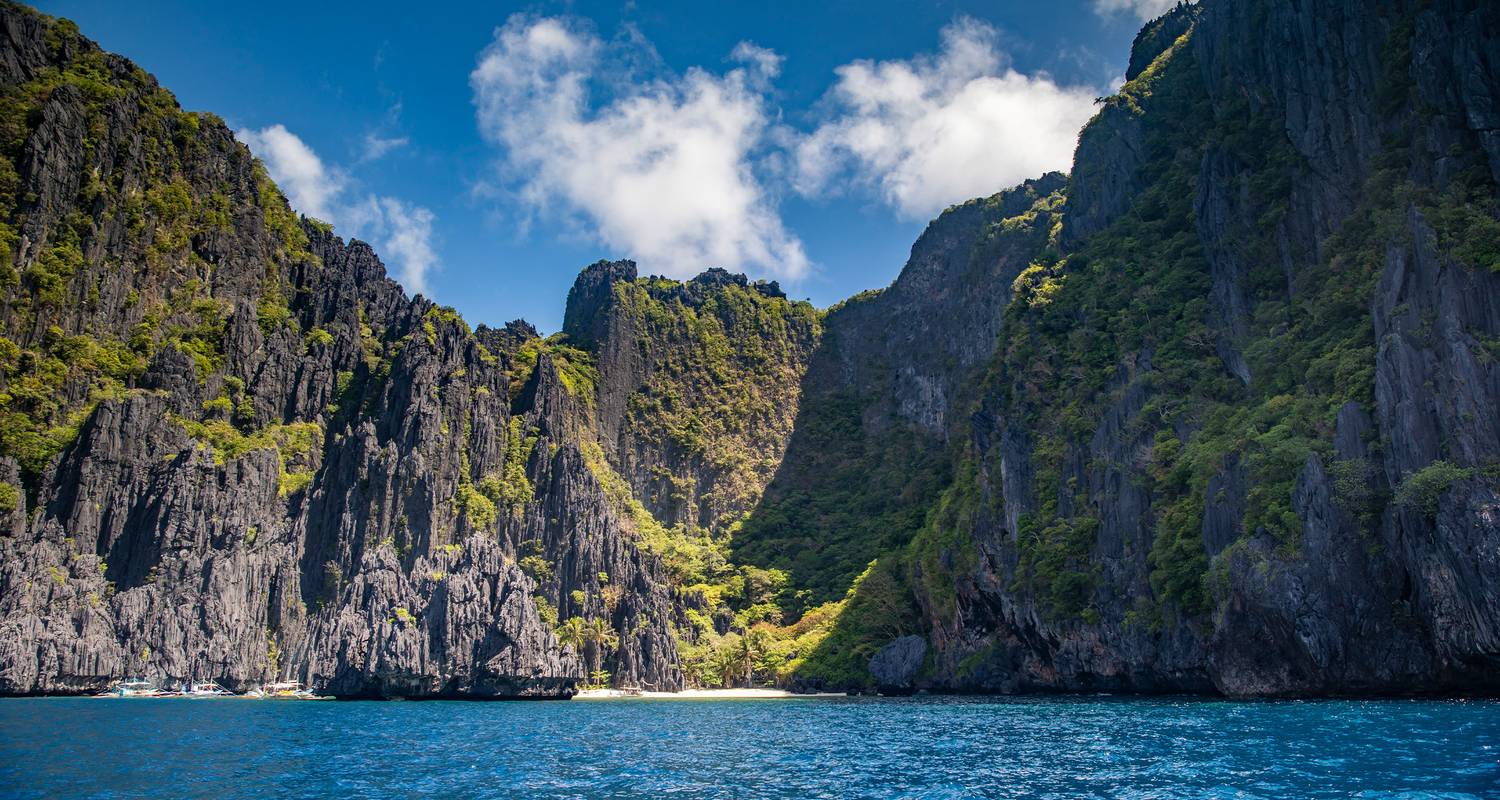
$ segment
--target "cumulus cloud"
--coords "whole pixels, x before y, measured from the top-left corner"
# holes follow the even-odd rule
[[[1060,86],[1045,74],[1024,75],[1009,66],[1009,58],[999,49],[996,29],[980,21],[962,17],[944,29],[938,55],[883,62],[858,61],[836,68],[837,80],[827,99],[831,117],[796,144],[794,182],[799,192],[813,196],[840,191],[850,185],[871,187],[904,217],[921,220],[955,202],[989,194],[1030,177],[1069,166],[1080,128],[1092,115],[1097,88]]]
[[[1141,22],[1152,20],[1167,12],[1176,4],[1178,0],[1093,0],[1093,7],[1096,13],[1103,15],[1110,15],[1123,12],[1134,14]]]
[[[278,123],[260,130],[240,130],[235,133],[264,163],[268,172],[287,196],[291,204],[303,214],[327,220],[332,217],[332,205],[335,199],[344,189],[345,179],[343,175],[327,169],[320,158],[298,137]]]
[[[374,242],[383,258],[397,265],[399,280],[405,288],[414,293],[428,292],[426,277],[436,267],[438,260],[432,244],[434,216],[430,210],[387,196],[368,195],[363,201],[344,210],[343,221],[352,229]]]
[[[721,75],[695,68],[681,75],[634,83],[615,83],[608,99],[591,103],[590,86],[609,83],[640,53],[612,54],[598,36],[574,20],[514,15],[497,31],[469,78],[480,132],[502,151],[502,178],[524,209],[583,222],[602,243],[636,259],[648,270],[676,276],[692,275],[708,266],[722,266],[793,280],[806,274],[810,264],[800,241],[784,228],[773,197],[756,173],[757,158],[768,144],[771,122],[762,91],[779,68],[780,56],[749,43],[741,43],[730,57],[740,65]]]
[[[397,268],[397,279],[412,293],[427,292],[426,277],[438,262],[432,245],[434,216],[428,209],[408,204],[396,198],[371,194],[352,198],[351,182],[345,171],[325,165],[321,158],[297,136],[279,123],[259,130],[238,130],[235,135],[264,163],[268,173],[286,195],[291,205],[302,214],[332,223],[347,234],[367,239]]]

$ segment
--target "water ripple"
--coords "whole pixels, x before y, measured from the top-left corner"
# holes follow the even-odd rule
[[[33,699],[0,701],[0,797],[202,798],[320,797],[609,798],[1286,798],[1500,798],[1500,702],[1345,701],[1243,703],[1181,699],[832,698],[773,701],[633,701],[554,703],[277,703],[248,701]]]

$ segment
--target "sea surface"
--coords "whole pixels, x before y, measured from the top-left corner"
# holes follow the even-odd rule
[[[758,798],[949,797],[1139,798],[1500,797],[1500,703],[1489,701],[1370,701],[1236,702],[1184,699],[1058,698],[1054,699],[832,698],[773,700],[627,700],[552,702],[298,702],[233,699],[121,699],[57,698],[0,700],[0,795],[7,798],[544,797]]]

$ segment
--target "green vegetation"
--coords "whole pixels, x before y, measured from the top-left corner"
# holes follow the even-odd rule
[[[545,353],[551,360],[566,391],[572,396],[579,399],[585,408],[593,408],[599,376],[592,355],[584,350],[570,345],[565,335],[560,333],[543,339],[531,339],[521,345],[513,356],[508,377],[512,399],[518,396],[536,368],[540,354]]]
[[[505,461],[500,475],[486,475],[475,485],[470,481],[467,454],[463,458],[462,478],[455,497],[455,503],[459,512],[465,515],[472,527],[481,530],[489,530],[496,524],[501,509],[518,517],[534,496],[534,488],[526,473],[527,463],[539,440],[537,433],[526,431],[521,416],[512,416],[509,421],[505,447]]]
[[[1046,247],[1018,280],[1005,327],[1000,365],[1006,414],[1024,417],[1033,436],[1035,511],[1022,515],[1018,539],[1022,585],[1038,595],[1056,616],[1090,618],[1093,581],[1089,559],[1099,522],[1075,476],[1084,468],[1111,467],[1131,475],[1155,497],[1157,531],[1150,556],[1153,606],[1164,604],[1191,616],[1209,611],[1215,597],[1201,535],[1208,483],[1237,459],[1249,479],[1243,532],[1271,534],[1286,555],[1298,549],[1303,525],[1292,505],[1292,487],[1310,457],[1320,456],[1335,479],[1336,501],[1368,526],[1385,499],[1369,489],[1368,464],[1331,461],[1334,416],[1348,400],[1374,407],[1374,327],[1368,310],[1388,245],[1406,240],[1405,210],[1416,204],[1431,221],[1444,249],[1476,268],[1489,268],[1495,252],[1493,186],[1476,169],[1442,193],[1416,189],[1405,181],[1405,146],[1394,140],[1361,194],[1365,199],[1317,259],[1284,272],[1278,230],[1287,216],[1291,177],[1306,168],[1271,118],[1254,112],[1244,99],[1209,108],[1199,68],[1185,36],[1109,102],[1113,112],[1138,115],[1145,130],[1142,173],[1152,178],[1126,213],[1072,254]],[[1225,368],[1218,352],[1208,268],[1193,210],[1201,166],[1209,152],[1239,166],[1249,224],[1223,232],[1237,243],[1248,270],[1241,285],[1253,310],[1242,352],[1254,381],[1246,387]],[[1150,441],[1148,465],[1083,463],[1097,421],[1135,385],[1150,397],[1127,423],[1126,434]],[[1396,496],[1422,508],[1459,473],[1437,466]],[[1393,68],[1392,81],[1405,82],[1406,68]],[[1401,94],[1407,89],[1397,84],[1381,91]]]
[[[262,214],[264,229],[273,236],[278,248],[276,254],[279,263],[309,262],[318,263],[316,257],[309,250],[310,241],[300,222],[298,215],[292,210],[286,199],[257,159],[253,166],[257,197]],[[273,285],[281,284],[281,275],[268,273],[268,282]]]
[[[280,466],[279,491],[283,497],[292,496],[306,488],[313,478],[313,457],[321,448],[323,441],[323,430],[318,423],[310,422],[273,425],[246,433],[227,421],[220,419],[197,421],[173,415],[173,420],[185,430],[189,436],[207,446],[216,465],[222,465],[256,450],[276,450]]]
[[[541,620],[550,627],[556,628],[558,624],[558,612],[555,606],[543,595],[537,594],[532,596]]]
[[[941,445],[897,423],[877,436],[866,432],[862,418],[871,396],[842,393],[812,398],[804,405],[781,472],[767,490],[757,510],[734,535],[730,545],[734,560],[787,570],[796,589],[786,610],[793,615],[843,597],[856,575],[881,554],[902,548],[922,528],[929,508],[950,480],[948,458]]]
[[[786,458],[755,511],[733,533],[729,548],[734,561],[782,570],[790,577],[777,602],[788,624],[761,623],[739,646],[763,646],[767,665],[776,664],[775,678],[831,686],[864,686],[870,680],[865,667],[870,654],[894,637],[922,630],[917,603],[919,595],[934,614],[951,619],[957,615],[956,576],[975,566],[971,535],[980,515],[999,516],[998,498],[988,498],[979,490],[975,457],[893,417],[873,424],[868,418],[891,393],[888,372],[871,363],[860,391],[823,391],[804,397]],[[1042,248],[1057,231],[1061,195],[1040,195],[1030,186],[1023,197],[1033,205],[1014,217],[1002,217],[1001,209],[1014,208],[1015,194],[1007,193],[977,202],[992,216],[970,252],[971,269],[987,268],[1002,252]],[[853,298],[828,313],[863,313],[860,306],[881,295],[876,291]],[[977,385],[953,401],[959,409],[980,396]]]
[[[1149,556],[1152,594],[1136,599],[1134,616],[1156,621],[1171,613],[1199,619],[1213,607],[1228,553],[1211,562],[1201,538],[1209,482],[1235,464],[1248,479],[1243,533],[1271,535],[1285,556],[1297,552],[1303,526],[1292,504],[1293,485],[1311,457],[1320,457],[1334,481],[1334,502],[1365,526],[1373,525],[1388,497],[1372,488],[1369,462],[1332,458],[1334,416],[1348,400],[1373,408],[1375,347],[1369,302],[1389,245],[1407,240],[1405,211],[1417,205],[1437,234],[1439,250],[1476,269],[1492,269],[1500,259],[1500,223],[1491,182],[1477,169],[1464,173],[1441,193],[1406,183],[1405,154],[1398,135],[1361,194],[1366,199],[1318,257],[1285,273],[1277,232],[1289,212],[1290,179],[1305,167],[1272,118],[1256,113],[1243,99],[1209,107],[1200,69],[1185,36],[1107,103],[1110,113],[1136,116],[1145,131],[1141,173],[1151,179],[1126,212],[1072,253],[1058,245],[1058,198],[1040,198],[1029,213],[996,228],[1041,236],[1030,267],[1015,281],[998,357],[983,393],[1000,398],[1000,415],[1023,423],[1031,438],[1032,500],[1015,533],[1018,566],[1014,591],[1029,592],[1052,617],[1096,621],[1093,551],[1100,521],[1080,476],[1093,469],[1118,470],[1154,497],[1156,533]],[[903,632],[920,628],[911,597],[920,597],[933,625],[956,615],[954,580],[974,566],[970,532],[979,518],[997,526],[1002,508],[974,482],[976,454],[935,453],[932,473],[911,466],[891,471],[925,488],[895,521],[873,499],[897,496],[877,461],[859,452],[861,401],[805,405],[797,433],[812,443],[807,474],[798,475],[799,453],[731,544],[735,560],[788,568],[794,613],[828,600],[846,582],[851,560],[879,556],[842,601],[815,607],[831,621],[796,670],[803,679],[855,686],[870,680],[863,665],[876,647]],[[1245,385],[1222,363],[1206,255],[1192,208],[1201,169],[1210,151],[1237,168],[1246,225],[1222,232],[1238,243],[1247,272],[1241,285],[1253,312],[1240,348],[1254,382]],[[1443,492],[1475,471],[1438,461],[1402,481],[1394,501],[1432,515]],[[1121,463],[1088,460],[1098,421],[1121,404],[1128,408],[1122,438],[1146,443]],[[889,522],[844,538],[845,532],[885,513]],[[1144,406],[1128,406],[1130,392],[1144,392]],[[806,554],[809,564],[799,570],[788,554]],[[902,444],[880,442],[885,459]],[[1390,71],[1398,85],[1409,71],[1398,67]],[[815,562],[840,566],[821,574]]]
[[[24,348],[9,339],[0,338],[0,371],[5,387],[0,393],[0,451],[20,462],[27,480],[35,478],[52,458],[76,438],[83,423],[100,400],[123,397],[127,392],[126,385],[144,370],[144,360],[133,350],[113,341],[101,341],[89,336],[68,336],[52,325],[34,348]],[[69,387],[81,388],[86,398],[81,404],[68,403]]]
[[[661,557],[669,575],[677,585],[687,587],[707,585],[727,568],[728,560],[724,552],[724,543],[700,527],[681,524],[670,527],[662,525],[633,494],[628,484],[608,463],[600,446],[592,440],[586,439],[579,444],[586,464],[603,489],[607,498],[629,526],[639,547]]]
[[[272,628],[265,628],[265,635],[267,646],[267,663],[269,671],[272,675],[279,675],[280,651]]]
[[[589,679],[587,683],[581,685],[580,688],[585,690],[606,688],[610,685],[612,674],[606,670],[599,669],[589,673]]]
[[[903,555],[897,554],[874,561],[855,579],[843,602],[821,606],[805,614],[802,623],[810,622],[817,635],[809,638],[810,650],[803,656],[788,663],[788,670],[809,683],[833,687],[867,687],[874,683],[867,669],[868,661],[882,645],[892,640],[922,630],[909,579],[909,563]]]
[[[1092,586],[1088,563],[1098,522],[1070,475],[1097,421],[1133,380],[1149,390],[1151,398],[1130,423],[1134,431],[1156,431],[1147,478],[1157,502],[1157,533],[1150,557],[1154,594],[1191,615],[1207,610],[1212,599],[1204,581],[1209,567],[1200,536],[1207,483],[1235,456],[1241,459],[1250,479],[1246,530],[1264,530],[1294,550],[1302,527],[1291,505],[1292,486],[1310,454],[1328,455],[1332,416],[1347,399],[1372,405],[1374,351],[1367,302],[1378,266],[1352,243],[1389,241],[1356,229],[1320,263],[1298,269],[1292,297],[1275,251],[1275,231],[1287,211],[1288,177],[1302,166],[1270,119],[1252,113],[1247,103],[1231,104],[1216,117],[1207,104],[1199,70],[1185,37],[1109,103],[1144,117],[1146,162],[1141,170],[1154,179],[1123,216],[1066,258],[1046,251],[1016,285],[1016,302],[1008,313],[1003,361],[1011,378],[1007,404],[1025,414],[1035,432],[1037,511],[1023,516],[1019,539],[1026,582],[1061,616],[1087,615]],[[1230,231],[1252,254],[1245,287],[1255,311],[1243,353],[1255,380],[1248,389],[1224,368],[1217,352],[1207,264],[1191,207],[1201,162],[1209,148],[1251,168],[1243,177],[1256,221],[1253,230]]]
[[[495,502],[467,481],[460,483],[455,496],[455,502],[460,513],[465,515],[470,525],[477,529],[486,530],[492,527],[498,518],[498,512]]]
[[[468,325],[454,308],[445,306],[435,306],[426,312],[423,319],[423,329],[429,343],[435,343],[438,339],[437,326],[457,328],[465,338],[472,334]]]
[[[1397,504],[1414,509],[1429,517],[1436,514],[1439,500],[1454,484],[1472,477],[1476,471],[1470,468],[1463,468],[1443,460],[1437,460],[1419,470],[1406,474],[1395,492],[1394,500]]]
[[[526,473],[527,464],[537,445],[539,437],[536,433],[525,431],[523,420],[513,415],[508,424],[503,472],[499,477],[487,476],[480,481],[480,491],[499,507],[508,509],[513,513],[518,513],[534,496],[535,490]]]
[[[531,539],[520,543],[520,557],[517,562],[522,571],[539,584],[549,583],[554,578],[554,568],[551,560],[547,558],[544,545],[539,539]]]
[[[310,347],[328,347],[332,345],[335,340],[333,335],[327,331],[321,328],[316,327],[309,330],[304,338],[305,343]]]
[[[0,514],[8,515],[21,508],[22,496],[19,487],[9,483],[0,482]]]
[[[267,264],[268,298],[262,308],[273,322],[285,305],[282,273],[292,258],[310,258],[299,222],[261,169],[254,187],[226,185],[186,169],[205,146],[202,133],[207,118],[181,111],[173,97],[145,73],[108,57],[82,37],[73,23],[37,15],[57,66],[38,70],[29,81],[0,89],[0,281],[7,289],[10,337],[0,342],[0,453],[20,461],[27,486],[72,439],[99,401],[126,396],[159,349],[171,347],[192,359],[202,380],[223,369],[223,338],[230,306],[209,294],[213,269],[191,247],[196,236],[231,230],[234,205],[254,191],[279,247],[274,264]],[[65,86],[78,93],[84,118],[83,183],[70,211],[36,238],[33,259],[19,271],[15,264],[18,231],[36,197],[22,197],[18,167],[27,139],[42,119],[41,108]],[[77,307],[110,318],[108,282],[121,282],[129,289],[119,306],[136,320],[119,331],[97,326],[72,334],[79,324],[64,312]],[[131,120],[129,157],[104,157],[103,144],[120,120]],[[98,241],[112,222],[122,223],[129,239],[101,264]]]
[[[644,549],[661,557],[674,584],[693,597],[677,637],[684,670],[693,684],[714,687],[805,679],[830,685],[864,685],[867,656],[892,636],[919,629],[909,567],[918,558],[930,564],[962,562],[971,516],[965,511],[970,495],[958,495],[937,515],[928,512],[948,481],[949,462],[941,445],[899,426],[867,438],[861,416],[881,387],[874,386],[869,395],[827,394],[803,405],[784,468],[753,514],[723,515],[712,528],[690,523],[663,525],[606,461],[598,444],[584,440],[584,458]],[[746,497],[753,497],[775,462],[758,463],[757,442],[789,434],[807,360],[822,323],[808,308],[734,284],[708,290],[658,279],[616,285],[616,299],[640,337],[636,345],[653,366],[651,379],[629,402],[627,423],[644,447],[695,455],[719,469],[718,482],[739,480]],[[652,506],[671,509],[695,497],[649,496]],[[933,570],[931,591],[940,596],[945,573]],[[674,475],[656,475],[658,485],[672,488]],[[695,499],[701,504],[725,502],[721,496]],[[914,536],[930,527],[930,533],[914,545]],[[880,552],[898,552],[873,564]],[[576,638],[564,628],[564,642]]]
[[[645,278],[614,284],[614,312],[630,320],[637,351],[649,368],[643,386],[627,399],[625,426],[636,447],[662,455],[654,463],[683,465],[676,474],[665,468],[653,477],[653,489],[642,501],[668,515],[696,518],[717,535],[734,523],[766,485],[776,464],[776,450],[790,432],[799,401],[801,376],[821,333],[820,315],[811,305],[768,294],[756,286],[727,281],[710,286],[699,282],[680,283],[657,278]],[[712,487],[702,498],[695,495],[698,474],[709,474]]]
[[[958,611],[954,575],[967,573],[977,565],[971,535],[986,503],[992,520],[998,519],[999,497],[986,498],[977,483],[977,468],[972,459],[965,458],[960,463],[953,481],[933,506],[923,526],[908,548],[907,558],[912,568],[912,583],[923,593],[936,618],[956,621]]]

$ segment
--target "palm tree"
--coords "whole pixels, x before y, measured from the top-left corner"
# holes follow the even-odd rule
[[[713,648],[708,657],[708,662],[721,687],[726,688],[733,687],[736,674],[739,668],[739,659],[737,654],[740,644],[737,635],[730,633]]]
[[[745,681],[746,688],[753,686],[753,666],[754,662],[750,632],[746,631],[741,637],[739,658]]]
[[[575,616],[570,618],[557,628],[557,635],[559,642],[562,646],[571,648],[575,654],[582,656],[585,644],[589,639],[584,621],[579,617]]]
[[[763,624],[758,624],[744,632],[742,639],[745,677],[748,686],[754,686],[754,676],[757,669],[764,670],[767,657],[773,646],[773,636],[770,629]]]
[[[590,670],[601,668],[604,651],[609,648],[617,647],[619,643],[619,638],[615,633],[608,621],[602,618],[594,618],[583,625],[584,641],[587,645],[588,658]]]

